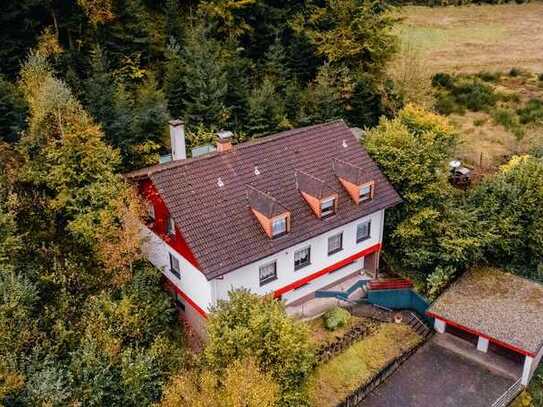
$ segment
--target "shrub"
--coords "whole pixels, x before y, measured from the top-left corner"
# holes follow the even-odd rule
[[[520,97],[517,93],[513,92],[497,92],[496,95],[498,99],[502,101],[507,102],[519,103],[520,101]]]
[[[436,87],[440,86],[446,89],[452,89],[454,86],[454,80],[453,76],[447,73],[443,73],[439,72],[441,73],[436,73],[432,78],[432,86]]]
[[[513,77],[517,77],[521,75],[521,70],[518,68],[513,67],[509,72],[509,76]]]
[[[335,307],[325,313],[324,318],[324,323],[327,330],[333,331],[337,329],[345,326],[348,322],[350,318],[349,312],[339,307]]]
[[[483,71],[477,74],[477,76],[482,80],[488,82],[496,83],[500,78],[501,77],[501,73],[499,72],[495,72]]]
[[[182,371],[167,384],[161,403],[154,406],[158,407],[203,406],[229,407],[233,406],[256,407],[277,407],[279,388],[271,376],[260,371],[255,359],[247,358],[240,361],[235,361],[225,369],[224,375],[220,376],[211,371],[196,372],[192,371]]]
[[[511,129],[519,125],[518,117],[515,112],[509,109],[505,109],[499,108],[491,114],[493,118],[496,123],[501,125],[507,129]]]
[[[521,125],[519,120],[519,116],[513,111],[509,109],[498,109],[492,113],[493,118],[496,123],[504,126],[507,130],[511,131],[517,140],[521,140],[524,136],[524,130]]]
[[[497,96],[491,87],[475,79],[474,81],[464,82],[457,85],[452,91],[452,92],[456,99],[457,103],[472,111],[481,111],[486,109],[495,105],[497,100]]]
[[[438,113],[445,115],[449,115],[454,113],[465,114],[465,108],[457,103],[455,97],[447,93],[442,93],[436,98],[435,109]]]
[[[524,124],[533,123],[543,122],[543,101],[536,99],[531,99],[526,106],[522,108],[517,110],[517,112],[520,118],[520,123]]]

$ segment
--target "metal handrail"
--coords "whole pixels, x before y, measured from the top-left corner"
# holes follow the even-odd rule
[[[505,407],[509,405],[513,400],[522,390],[524,386],[521,383],[521,378],[520,378],[512,385],[493,403],[491,407]]]

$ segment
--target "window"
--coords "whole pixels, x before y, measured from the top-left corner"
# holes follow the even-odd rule
[[[176,292],[175,298],[175,302],[176,308],[182,311],[185,311],[186,308],[181,296],[177,293]]]
[[[335,212],[335,198],[331,197],[333,198],[328,198],[322,201],[321,202],[320,206],[321,212],[321,218],[324,218],[333,215]]]
[[[310,248],[308,245],[308,247],[298,250],[294,253],[294,266],[295,270],[298,270],[310,264]]]
[[[373,199],[372,198],[373,192],[373,183],[368,183],[370,184],[362,185],[360,188],[360,193],[359,198],[360,196],[360,202]]]
[[[170,263],[170,269],[171,273],[175,275],[178,278],[180,278],[180,269],[179,260],[174,256],[170,253],[169,255]]]
[[[170,236],[175,236],[175,223],[172,217],[170,215],[167,220],[166,231],[166,233]]]
[[[287,218],[285,215],[284,217],[278,218],[272,221],[272,237],[278,237],[283,235],[287,233]]]
[[[270,263],[260,266],[259,270],[260,286],[262,286],[268,283],[277,279],[276,261]]]
[[[370,220],[365,222],[357,225],[357,233],[356,231],[357,236],[356,237],[357,243],[365,240],[369,238],[370,238],[371,228],[371,224]]]
[[[331,255],[336,253],[342,250],[342,239],[343,233],[340,233],[335,235],[328,238],[328,255]]]

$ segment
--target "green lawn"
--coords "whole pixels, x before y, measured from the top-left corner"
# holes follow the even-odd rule
[[[417,344],[421,339],[412,329],[405,325],[401,324],[385,323],[376,327],[374,333],[356,343],[343,353],[316,368],[308,383],[309,400],[312,406],[319,407],[334,406],[343,400],[363,383],[367,381],[389,362],[406,350]]]

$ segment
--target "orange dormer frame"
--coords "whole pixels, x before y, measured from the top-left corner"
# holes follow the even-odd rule
[[[278,219],[286,217],[286,233],[289,233],[291,225],[290,212],[285,212],[279,215],[269,218],[265,215],[259,212],[258,210],[251,208],[251,210],[261,225],[264,231],[268,236],[268,237],[272,239],[274,238],[273,233],[273,222]]]
[[[333,194],[329,196],[319,199],[302,191],[300,192],[316,216],[320,219],[322,218],[321,211],[321,203],[329,199],[333,198],[335,199],[334,204],[334,213],[337,213],[338,205],[338,194]]]
[[[375,181],[372,181],[359,185],[354,184],[344,179],[345,178],[338,177],[340,182],[356,204],[359,205],[360,203],[360,192],[361,188],[370,185],[371,187],[371,193],[370,200],[372,200],[374,196],[375,185]]]

